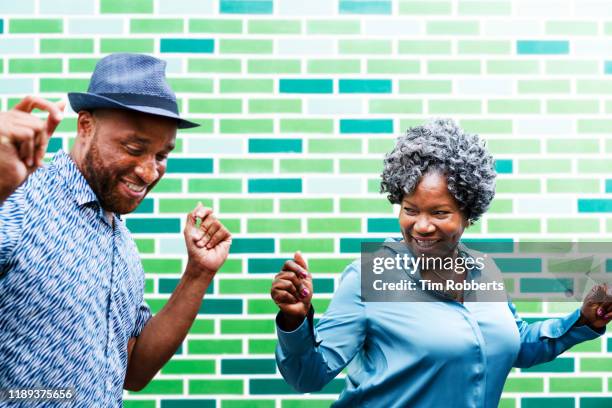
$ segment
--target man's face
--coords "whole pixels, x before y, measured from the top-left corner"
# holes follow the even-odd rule
[[[114,110],[97,110],[92,116],[92,128],[85,144],[83,159],[80,167],[85,177],[96,194],[104,210],[124,214],[134,211],[147,194],[152,189],[165,173],[168,153],[174,148],[177,125],[176,120],[130,111]],[[90,113],[80,113],[86,116]]]

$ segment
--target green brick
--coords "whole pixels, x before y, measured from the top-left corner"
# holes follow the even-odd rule
[[[247,62],[247,69],[249,74],[286,74],[301,73],[301,62],[298,60],[286,59],[282,60],[272,59],[254,59]]]
[[[544,392],[544,383],[542,378],[508,378],[505,383],[503,390],[504,393],[509,392],[519,392],[523,393]]]
[[[549,219],[547,222],[547,232],[552,233],[599,233],[599,220],[595,219],[571,219],[565,218],[563,219]]]
[[[489,213],[512,213],[513,208],[513,204],[512,200],[508,200],[500,199],[498,198],[493,200],[489,209]]]
[[[521,114],[540,113],[540,102],[537,100],[519,100],[502,99],[498,100],[489,100],[488,105],[488,112],[496,114]]]
[[[450,15],[452,11],[452,6],[450,1],[410,1],[399,1],[399,14],[416,15],[422,16],[425,15]]]
[[[612,80],[576,80],[576,92],[579,94],[607,94],[612,93]]]
[[[239,379],[234,380],[230,379],[225,380],[213,379],[199,380],[191,379],[189,382],[188,391],[190,395],[205,394],[243,394],[243,389],[244,387],[243,380]]]
[[[589,352],[601,352],[602,348],[602,339],[598,338],[592,340],[586,341],[572,347],[572,353]]]
[[[578,162],[578,172],[583,173],[608,173],[612,172],[612,161],[604,159],[596,159],[584,160],[580,159]]]
[[[189,113],[242,113],[242,99],[189,99]]]
[[[519,172],[522,173],[534,174],[547,173],[567,173],[571,172],[571,160],[559,159],[526,159],[524,160],[519,160],[518,163]]]
[[[205,192],[224,193],[238,193],[242,192],[242,179],[228,179],[222,178],[220,179],[190,179],[188,182],[188,191],[191,193]]]
[[[223,295],[232,294],[264,294],[269,293],[271,284],[270,279],[251,279],[246,280],[242,279],[223,279],[219,281],[219,293]]]
[[[215,374],[215,360],[209,360],[195,359],[185,360],[173,359],[165,364],[161,371],[162,374]]]
[[[40,39],[40,53],[60,53],[64,54],[69,53],[83,53],[92,54],[94,51],[94,45],[93,40],[89,39]]]
[[[276,314],[279,310],[277,305],[268,301],[267,299],[250,299],[248,302],[248,314]],[[274,352],[272,348],[272,353]]]
[[[599,153],[599,141],[596,139],[551,139],[547,141],[547,153],[567,153],[571,154],[578,153]]]
[[[74,58],[69,60],[69,71],[72,73],[90,73],[94,71],[95,66],[99,59],[95,58]]]
[[[596,193],[600,192],[600,185],[599,180],[587,179],[548,179],[546,184],[547,192],[552,193]]]
[[[390,40],[350,40],[340,39],[338,42],[338,49],[340,54],[391,54],[392,50],[392,45]]]
[[[432,55],[451,54],[452,49],[452,45],[451,41],[443,40],[399,40],[398,45],[398,54]]]
[[[420,72],[420,62],[413,60],[382,59],[372,59],[367,61],[367,72],[371,74],[416,74]]]
[[[280,159],[280,173],[333,173],[334,169],[334,164],[332,159]]]
[[[11,73],[25,74],[26,73],[62,73],[62,59],[46,59],[42,58],[38,59],[32,58],[20,58],[18,59],[9,59],[8,71]]]
[[[488,219],[488,233],[541,233],[541,221],[537,219],[526,219],[522,218],[516,219]]]
[[[221,359],[221,374],[230,374],[228,375],[237,374],[276,374],[276,363],[274,359],[254,359]]]
[[[248,350],[249,354],[273,354],[277,343],[277,339],[248,339]],[[278,312],[278,307],[275,305],[273,305],[276,309]],[[258,299],[251,301],[260,301]],[[269,305],[270,302],[266,300]]]
[[[189,331],[190,334],[214,334],[214,321],[210,319],[195,319]]]
[[[445,80],[399,80],[399,92],[402,93],[427,94],[450,94],[452,91],[452,82]]]
[[[136,239],[134,240],[137,246],[139,254],[140,253],[153,253],[155,250],[155,240],[151,239]]]
[[[297,20],[284,20],[276,19],[274,20],[252,20],[248,22],[248,34],[301,34],[301,21]]]
[[[221,334],[273,334],[275,331],[275,321],[268,319],[261,320],[252,318],[247,320],[221,320]]]
[[[128,2],[121,0],[100,0],[100,13],[119,13],[123,14],[128,13],[153,13],[153,0],[133,0]]]
[[[242,354],[242,340],[226,339],[227,340],[210,339],[200,340],[190,339],[188,342],[188,355],[209,354]]]
[[[340,173],[371,173],[380,174],[383,168],[383,164],[382,160],[376,159],[340,159],[339,164]]]
[[[340,198],[340,212],[345,213],[392,213],[392,205],[385,199],[369,199],[347,198]]]
[[[536,154],[541,152],[540,140],[535,139],[489,139],[487,142],[487,147],[490,152],[494,154]]]
[[[558,93],[570,93],[570,81],[562,80],[518,80],[518,92],[526,94],[535,94]]]
[[[220,93],[272,93],[274,90],[274,83],[272,79],[220,79]]]
[[[497,1],[493,2],[483,1],[463,1],[458,3],[458,11],[459,15],[471,15],[494,16],[508,15],[512,14],[511,1]]]
[[[188,59],[188,72],[193,73],[193,72],[202,73],[241,73],[241,61],[238,59]]]
[[[220,129],[221,133],[237,133],[239,134],[244,133],[252,134],[267,133],[273,133],[273,119],[220,119]]]
[[[342,153],[361,153],[362,149],[361,143],[362,143],[360,139],[308,139],[308,153],[325,153],[329,154]]]
[[[123,403],[123,408],[156,408],[156,401],[138,400],[124,400]]]
[[[100,48],[102,53],[126,52],[137,53],[154,53],[154,40],[150,39],[127,39],[100,39]]]
[[[247,221],[247,233],[297,233],[301,232],[301,219],[290,219],[268,218],[252,218]]]
[[[221,39],[219,42],[219,52],[222,54],[271,54],[273,51],[273,40],[254,40],[232,39]]]
[[[182,192],[182,180],[178,179],[162,178],[157,184],[152,191],[155,193],[178,193]]]
[[[280,212],[287,213],[306,213],[329,212],[333,212],[333,199],[319,198],[306,198],[304,199],[280,199]]]
[[[428,112],[431,114],[477,114],[481,113],[481,102],[478,100],[429,100]]]
[[[491,60],[486,62],[486,74],[535,74],[539,73],[539,66],[538,62],[528,60],[524,61],[520,60]]]
[[[368,153],[375,154],[383,154],[391,151],[395,145],[395,140],[389,139],[370,139],[368,142]]]
[[[313,273],[341,273],[355,258],[312,258],[308,260],[309,264],[310,271]]]
[[[580,358],[580,371],[587,372],[612,372],[612,358],[600,357],[594,358]]]
[[[597,36],[598,32],[598,25],[596,22],[578,21],[548,21],[545,25],[546,34],[551,35],[567,36],[568,35],[580,35]],[[604,26],[607,32],[608,22]]]
[[[310,218],[307,222],[308,233],[357,233],[361,232],[361,219],[357,218]]]
[[[361,30],[359,21],[343,20],[311,20],[307,22],[306,30],[308,34],[359,34]]]
[[[481,70],[480,61],[468,61],[446,60],[438,60],[434,61],[429,61],[427,64],[427,72],[431,74],[480,74]]]
[[[578,61],[556,60],[545,62],[545,70],[547,74],[556,75],[594,75],[599,73],[600,69],[600,63],[597,61]]]
[[[358,60],[354,60],[309,60],[307,66],[307,71],[311,74],[333,74],[356,73],[361,73],[361,62]]]
[[[30,18],[28,19],[10,19],[9,22],[8,32],[12,34],[25,34],[48,33],[63,33],[63,19],[36,19]]]
[[[572,378],[550,378],[550,384],[549,386],[550,392],[563,392],[567,393],[580,392],[602,392],[602,378],[582,378],[574,377]]]
[[[293,253],[297,251],[301,251],[304,253],[329,253],[334,252],[334,239],[329,239],[317,238],[309,239],[303,238],[305,239],[280,239],[280,252]]]
[[[418,100],[398,99],[373,99],[369,101],[369,113],[403,113],[407,114],[418,113],[423,113],[423,106],[422,101]]]
[[[209,79],[195,78],[169,78],[168,81],[172,89],[176,92],[183,92],[192,93],[196,92],[205,93],[209,93],[213,92],[213,81]]]
[[[268,113],[302,113],[302,99],[250,99],[248,105],[249,113],[259,114]]]
[[[466,35],[479,35],[479,23],[475,21],[429,21],[426,25],[426,33],[429,35],[443,35],[447,36]]]
[[[161,34],[170,33],[183,33],[183,20],[177,19],[130,19],[130,33],[157,33]]]
[[[175,273],[179,274],[182,273],[182,261],[179,259],[151,259],[147,258],[141,260],[143,268],[146,273]]]
[[[477,54],[489,55],[498,54],[496,55],[505,54],[510,54],[512,51],[512,45],[510,41],[473,40],[462,40],[458,42],[458,53],[461,54],[470,54],[468,55]]]
[[[273,199],[256,199],[250,198],[247,205],[243,199],[231,199],[220,199],[220,211],[223,213],[269,213],[273,211]]]
[[[591,119],[587,120],[581,119],[578,122],[578,133],[608,133],[612,131],[612,120],[598,119]]]
[[[473,120],[464,120],[460,121],[461,126],[463,127],[465,131],[480,134],[485,134],[489,133],[498,134],[507,134],[512,133],[512,120],[497,120],[475,119]]]
[[[269,159],[219,159],[219,169],[220,173],[272,173],[273,169],[273,160]]]
[[[237,34],[242,33],[242,21],[240,20],[207,19],[189,19],[189,33],[235,33]]]
[[[213,203],[211,198],[199,197],[200,198],[178,199],[160,199],[158,208],[160,213],[187,213],[194,210],[200,202],[206,207],[212,207]]]
[[[547,113],[560,114],[576,114],[599,113],[599,101],[595,100],[548,100],[547,103]]]
[[[145,388],[137,393],[141,395],[160,394],[183,394],[183,380],[157,379],[153,379]]]
[[[333,133],[333,119],[280,119],[280,133]]]
[[[503,398],[499,401],[498,408],[515,408],[517,407],[517,403],[516,400],[507,398]]]

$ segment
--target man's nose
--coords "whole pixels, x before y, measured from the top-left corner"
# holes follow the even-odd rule
[[[159,176],[159,172],[156,165],[154,158],[153,160],[144,160],[137,166],[135,170],[136,174],[141,180],[147,184],[151,184],[156,181]]]

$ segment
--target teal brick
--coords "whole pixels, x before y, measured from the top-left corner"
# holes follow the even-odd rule
[[[357,253],[361,252],[361,243],[377,243],[384,242],[385,238],[340,238],[340,253]]]
[[[330,79],[279,79],[279,93],[293,93],[316,94],[320,93],[324,94],[333,92],[333,81]]]
[[[227,374],[231,375],[240,374],[276,374],[276,361],[273,359],[221,359],[221,374],[225,375]]]
[[[219,5],[219,12],[222,14],[273,14],[273,0],[220,0]]]
[[[275,395],[298,394],[295,390],[282,379],[249,379],[249,389],[251,394],[256,395]],[[319,391],[313,393],[315,394],[338,394],[345,388],[345,379],[334,379]]]
[[[393,133],[393,119],[340,119],[340,133],[353,133],[357,134],[366,133]]]
[[[281,269],[287,258],[249,258],[248,261],[248,273],[278,273]]]
[[[302,179],[248,179],[248,193],[302,193]]]
[[[211,399],[160,399],[160,408],[216,408],[216,401]],[[156,406],[154,404],[153,408]]]
[[[373,233],[399,233],[400,231],[399,223],[397,218],[368,218],[367,223],[367,228],[368,232]]]
[[[302,153],[302,139],[249,139],[249,153]]]
[[[507,273],[514,273],[537,272],[542,272],[542,260],[539,258],[518,258],[514,257],[510,258],[500,258],[496,257],[494,260],[496,264],[502,272]]]
[[[570,373],[574,372],[575,368],[575,362],[573,358],[565,358],[559,357],[549,362],[540,364],[527,368],[520,369],[523,372],[535,373],[550,372],[561,373],[565,372]]]
[[[355,79],[341,79],[339,82],[339,93],[392,93],[392,81],[383,79],[371,79],[367,80]]]
[[[271,400],[251,399],[249,402],[249,408],[275,408],[275,401]],[[221,408],[244,408],[244,399],[236,400],[229,400],[225,399],[221,401]]]
[[[180,219],[170,218],[147,218],[141,219],[131,218],[126,220],[126,227],[133,233],[177,233],[181,232],[181,228]]]
[[[521,293],[537,293],[541,292],[546,293],[564,293],[569,290],[573,290],[573,280],[564,278],[560,279],[534,278],[522,278],[520,281],[520,289]]]
[[[608,213],[612,213],[612,199],[578,199],[578,211],[582,213],[601,213],[599,212]]]
[[[339,0],[339,14],[368,14],[391,15],[392,9],[391,0]]]
[[[521,408],[575,408],[575,403],[573,398],[551,397],[525,397],[521,399]]]
[[[580,408],[606,408],[612,406],[612,397],[580,397],[579,402],[580,400]],[[601,391],[601,389],[597,389],[596,391]]]
[[[153,13],[153,0],[133,0],[129,1],[119,0],[100,0],[100,12],[103,14],[107,13],[122,14]]]
[[[243,299],[217,299],[205,298],[203,301],[199,311],[200,314],[241,314],[243,311]]]
[[[530,40],[517,40],[517,54],[521,55],[522,54],[530,55],[539,54],[553,54],[557,55],[562,54],[569,54],[569,41],[548,41],[540,40],[542,41]]]
[[[212,173],[213,169],[213,160],[206,158],[169,158],[167,164],[167,173]]]
[[[231,254],[251,253],[273,253],[275,245],[274,239],[270,238],[233,238],[232,245],[230,251]]]
[[[213,39],[178,38],[162,38],[160,41],[160,53],[213,53],[215,44]]]
[[[133,213],[139,214],[146,213],[153,213],[154,209],[154,200],[151,198],[144,198]]]

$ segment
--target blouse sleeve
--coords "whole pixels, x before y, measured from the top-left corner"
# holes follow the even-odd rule
[[[365,338],[366,326],[365,308],[360,295],[360,266],[358,260],[347,267],[343,274],[338,288],[334,295],[329,307],[314,329],[312,319],[313,313],[312,308],[309,315],[299,327],[290,333],[279,328],[277,315],[277,324],[278,343],[276,349],[276,359],[279,369],[285,380],[299,392],[311,392],[320,390],[338,374],[353,358],[362,347]]]
[[[573,346],[582,342],[596,338],[605,333],[605,327],[600,331],[595,331],[586,325],[580,326],[574,325],[580,316],[580,310],[578,309],[566,316],[561,318],[554,318],[536,322],[529,324],[521,319],[518,315],[514,304],[509,303],[510,309],[514,316],[519,331],[521,343],[519,353],[514,363],[514,367],[525,368],[552,360],[557,356]]]

